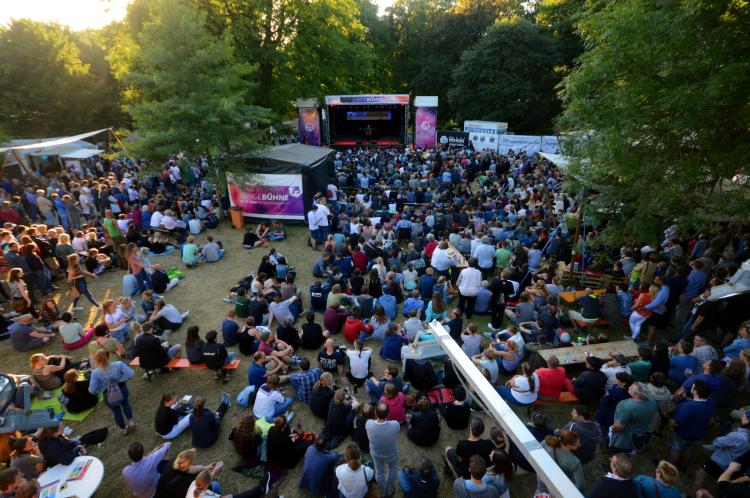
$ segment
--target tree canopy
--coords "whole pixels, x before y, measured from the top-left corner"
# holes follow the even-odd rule
[[[111,126],[129,129],[136,148],[130,152],[156,159],[179,152],[229,157],[257,149],[267,141],[267,124],[295,118],[294,99],[351,93],[402,93],[439,96],[439,126],[461,126],[464,119],[506,120],[512,132],[533,134],[562,132],[566,153],[573,155],[569,189],[585,188],[595,194],[596,212],[610,234],[650,240],[675,221],[687,226],[743,216],[748,194],[750,47],[750,5],[747,1],[673,0],[536,0],[398,0],[382,14],[372,0],[131,0],[125,20],[95,31],[73,32],[58,25],[16,19],[0,31],[0,130],[12,137],[55,136]]]
[[[118,89],[105,57],[106,53],[101,44],[102,40],[97,33],[90,32],[74,33],[56,24],[39,23],[28,20],[16,20],[6,27],[0,26],[0,109],[0,126],[9,135],[20,138],[56,136],[106,127],[115,122],[124,122],[119,106]]]
[[[580,21],[586,50],[561,87],[565,109],[559,121],[562,129],[577,134],[578,139],[570,143],[567,151],[575,157],[572,174],[596,192],[597,211],[610,221],[609,232],[655,241],[665,227],[676,221],[687,226],[733,217],[746,211],[750,150],[750,98],[746,89],[750,87],[750,8],[746,2],[677,1],[651,2],[644,0],[625,0],[613,3]]]
[[[554,88],[559,80],[554,68],[561,62],[561,52],[552,38],[546,36],[544,29],[525,20],[517,18],[495,24],[482,39],[470,49],[463,52],[460,65],[453,72],[454,83],[449,93],[451,104],[455,107],[457,120],[478,119],[494,121],[506,121],[513,124],[517,132],[552,131],[544,129],[559,112],[559,108]]]
[[[133,143],[135,153],[146,158],[161,159],[177,152],[199,154],[205,151],[214,156],[254,150],[261,146],[268,117],[266,110],[252,104],[254,86],[247,81],[257,69],[257,65],[237,60],[229,35],[213,36],[206,27],[206,14],[179,0],[150,0],[151,14],[133,41],[134,47],[123,80],[126,85],[126,109],[132,117],[138,137]]]

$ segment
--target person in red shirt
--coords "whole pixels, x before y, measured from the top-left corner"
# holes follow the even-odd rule
[[[353,266],[358,269],[364,274],[367,270],[367,265],[368,259],[365,253],[361,250],[361,246],[358,245],[355,251],[351,255]]]
[[[392,420],[396,421],[400,424],[404,423],[406,418],[405,405],[405,395],[397,389],[395,385],[389,383],[385,385],[384,391],[384,395],[380,398],[379,402],[384,403],[390,408],[386,420]]]
[[[553,355],[547,361],[547,368],[538,368],[535,372],[539,378],[540,384],[538,394],[538,398],[542,400],[555,400],[559,399],[563,387],[565,383],[566,377],[564,368],[559,366],[559,359]]]
[[[343,324],[348,317],[348,313],[345,307],[341,306],[337,307],[328,306],[325,311],[323,324],[325,329],[331,334],[337,334],[341,329]]]
[[[430,241],[425,245],[424,251],[426,256],[428,260],[430,260],[434,251],[438,247],[438,243],[432,234],[428,234],[426,238]]]
[[[360,312],[358,308],[354,308],[352,311],[352,315],[347,317],[344,326],[344,330],[343,334],[346,340],[353,343],[359,338],[361,333],[368,335],[372,332],[372,326],[363,322],[360,318]]]
[[[4,201],[0,210],[0,222],[5,223],[12,223],[16,225],[20,223],[21,217],[18,212],[13,209],[9,201]]]

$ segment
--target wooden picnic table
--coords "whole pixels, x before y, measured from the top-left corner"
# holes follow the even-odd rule
[[[585,290],[580,290],[578,291],[570,291],[560,292],[559,294],[561,301],[568,305],[574,305],[576,299],[585,295]],[[594,295],[601,295],[605,293],[605,289],[594,289],[593,292]]]
[[[622,354],[627,358],[637,356],[638,345],[634,341],[628,340],[610,342],[578,346],[539,350],[538,353],[546,362],[552,354],[559,359],[561,366],[577,364],[581,364],[585,362],[585,353],[589,352],[592,356],[596,356],[604,361],[608,361],[610,351],[613,355]]]

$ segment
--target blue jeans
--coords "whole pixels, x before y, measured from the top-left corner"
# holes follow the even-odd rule
[[[131,332],[128,324],[126,323],[124,327],[116,331],[110,331],[110,335],[116,339],[122,345],[129,336],[130,338]]]
[[[88,289],[87,284],[85,278],[75,279],[75,285],[80,295],[73,299],[73,306],[77,307],[80,296],[81,295],[85,296],[90,302],[93,306],[99,307],[100,305],[95,299],[92,295]]]
[[[499,386],[495,389],[501,397],[508,403],[515,406],[524,407],[532,405],[533,403],[524,404],[519,402],[513,397],[511,388],[504,386]]]
[[[280,415],[284,414],[289,408],[293,402],[292,398],[284,397],[284,401],[276,405],[274,409],[274,413],[272,417],[266,417],[266,419],[269,423],[273,423],[273,419]]]
[[[278,234],[270,233],[268,236],[271,241],[280,241],[285,239],[287,235],[283,234]]]
[[[125,421],[123,417],[123,411],[126,419],[131,421],[133,417],[133,411],[128,399],[129,392],[128,391],[127,384],[124,382],[119,384],[120,389],[123,397],[119,404],[111,405],[106,403],[108,407],[112,410],[116,423],[121,429],[125,429]]]
[[[134,275],[139,284],[139,289],[136,293],[140,293],[148,289],[154,289],[149,274],[144,267],[139,273]]]
[[[696,334],[691,332],[691,328],[694,322],[695,318],[695,314],[691,315],[682,328],[679,333],[676,334],[672,339],[673,342],[676,343],[683,339],[691,339]]]
[[[372,404],[377,405],[381,397],[383,396],[384,392],[379,386],[379,385],[373,382],[373,381],[369,379],[365,382],[364,386],[371,398]]]
[[[373,459],[375,474],[375,479],[380,491],[380,496],[386,496],[394,493],[398,470],[398,455],[390,459],[382,459],[371,455]]]
[[[415,496],[412,492],[411,483],[409,479],[410,474],[402,470],[399,470],[397,475],[398,477],[398,481],[402,489],[403,494],[405,498],[412,498]],[[430,482],[438,482],[439,480],[436,474],[434,472]],[[413,470],[412,474],[416,474],[418,472]]]

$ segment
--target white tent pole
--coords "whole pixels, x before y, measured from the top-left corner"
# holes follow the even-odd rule
[[[480,398],[495,421],[510,437],[534,469],[537,475],[545,484],[552,495],[559,498],[584,498],[581,493],[530,432],[525,424],[502,398],[491,384],[479,371],[476,366],[451,337],[447,330],[435,319],[428,325],[437,338],[443,350],[450,358],[454,367],[458,370],[471,385],[476,395]]]

